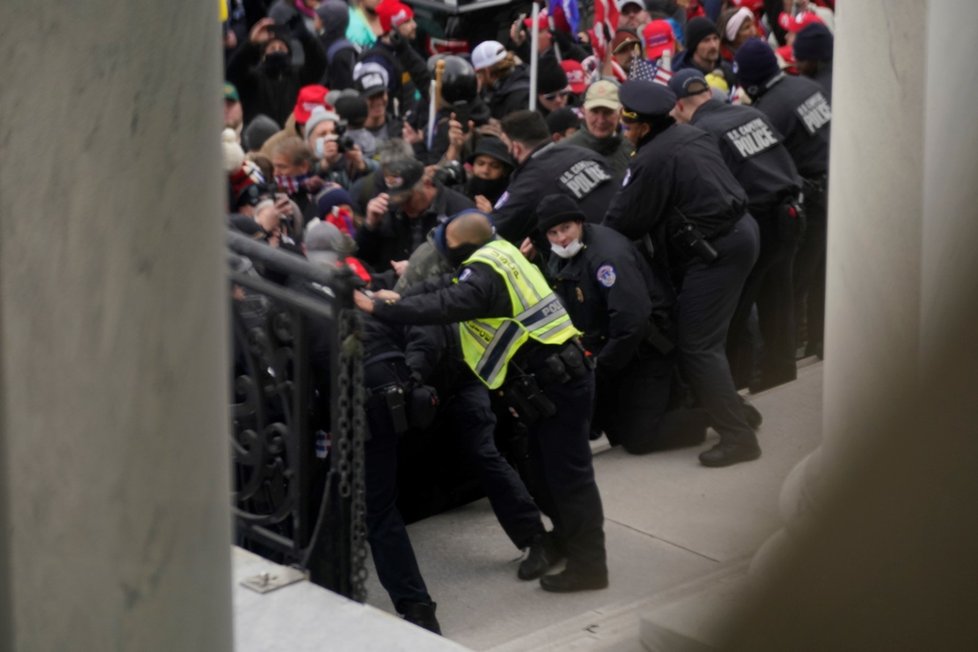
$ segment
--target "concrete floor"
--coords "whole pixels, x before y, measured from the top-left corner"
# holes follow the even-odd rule
[[[630,610],[671,589],[743,564],[780,525],[777,500],[784,479],[795,464],[820,443],[821,422],[822,364],[816,363],[800,369],[797,381],[750,398],[765,417],[759,436],[764,453],[760,460],[723,469],[708,469],[698,464],[696,448],[636,457],[614,448],[596,453],[595,466],[604,505],[611,585],[607,590],[566,595],[545,594],[536,582],[520,582],[515,576],[520,554],[503,534],[485,499],[411,525],[408,529],[431,594],[438,603],[438,615],[445,637],[474,650],[581,649],[638,650],[638,625]],[[393,611],[388,598],[371,571],[368,603],[386,611]],[[593,635],[599,625],[613,631],[610,639]],[[711,434],[706,443],[711,446],[717,435]]]

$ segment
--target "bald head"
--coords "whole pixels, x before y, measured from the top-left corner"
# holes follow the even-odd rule
[[[454,218],[447,226],[445,232],[445,242],[448,247],[453,248],[468,244],[480,246],[491,240],[494,234],[492,223],[486,215],[480,212],[474,211],[464,213]]]

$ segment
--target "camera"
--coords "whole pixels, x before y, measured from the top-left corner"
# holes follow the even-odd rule
[[[337,141],[337,147],[339,152],[344,153],[349,150],[356,146],[355,141],[349,136],[345,135],[340,137]]]
[[[435,180],[446,186],[461,186],[465,184],[466,180],[466,174],[462,165],[456,160],[450,160],[435,170],[434,177]]]

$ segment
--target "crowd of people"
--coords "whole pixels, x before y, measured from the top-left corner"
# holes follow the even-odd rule
[[[366,487],[368,537],[379,578],[402,617],[438,633],[440,625],[396,503],[397,443],[404,434],[447,422],[465,458],[474,463],[499,522],[516,547],[527,551],[517,575],[555,593],[599,589],[608,585],[601,502],[588,441],[600,436],[634,454],[704,444],[708,426],[720,433],[719,443],[698,455],[703,466],[720,467],[757,459],[760,415],[737,390],[756,392],[793,380],[799,355],[821,355],[823,314],[834,3],[799,0],[554,0],[543,2],[535,25],[528,2],[510,3],[525,12],[513,22],[467,30],[455,19],[416,15],[410,0],[221,0],[226,61],[224,145],[230,228],[318,264],[351,266],[366,286],[353,297],[362,314],[367,404]],[[510,416],[525,429],[532,478],[517,473],[496,447],[497,431]]]

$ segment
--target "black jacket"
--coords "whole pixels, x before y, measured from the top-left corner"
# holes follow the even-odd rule
[[[249,42],[236,51],[228,63],[226,78],[238,88],[241,99],[245,125],[259,114],[267,115],[279,124],[284,124],[294,108],[299,89],[306,85],[319,83],[326,68],[326,57],[319,40],[305,29],[298,29],[295,35],[304,47],[305,56],[302,67],[290,66],[281,76],[271,77],[261,66],[263,46]]]
[[[360,61],[378,63],[388,71],[388,110],[401,117],[415,105],[415,93],[419,93],[422,102],[427,102],[431,78],[426,62],[405,40],[398,38],[391,45],[379,39],[371,48],[360,54]]]
[[[506,77],[496,82],[484,98],[490,109],[491,117],[501,120],[507,115],[512,112],[529,108],[530,77],[528,68],[524,66],[518,66]]]
[[[764,114],[753,107],[726,104],[713,98],[699,107],[692,117],[691,124],[708,132],[716,137],[723,158],[746,192],[752,208],[767,209],[790,193],[796,195],[801,188],[801,179],[790,155],[783,145],[783,139]]]
[[[546,194],[565,193],[576,201],[589,222],[600,222],[616,190],[612,175],[602,156],[592,150],[570,145],[558,147],[555,143],[549,143],[538,148],[514,171],[507,189],[497,202],[493,212],[493,218],[499,235],[518,246],[524,239],[536,230],[536,209],[539,202]]]
[[[620,370],[633,360],[648,334],[653,305],[663,310],[666,298],[657,289],[650,267],[627,238],[612,229],[600,225],[584,224],[582,241],[585,247],[570,260],[551,255],[549,269],[555,288],[576,327],[582,331],[584,345],[595,357],[597,368],[603,372]]]
[[[358,256],[376,271],[381,272],[390,268],[390,260],[407,260],[413,251],[424,242],[428,232],[447,217],[468,208],[474,208],[474,203],[462,194],[438,184],[438,192],[429,209],[416,218],[410,219],[399,210],[388,211],[376,229],[368,229],[365,225],[357,230],[356,239],[358,246]]]
[[[632,239],[640,239],[646,234],[651,234],[656,247],[665,246],[667,220],[673,220],[677,209],[708,238],[724,231],[743,215],[747,204],[746,194],[724,162],[714,138],[706,132],[690,125],[675,124],[640,143],[620,188],[607,212],[604,223]]]
[[[801,176],[808,178],[816,178],[828,173],[831,115],[831,108],[821,86],[814,80],[804,77],[780,75],[761,90],[753,105],[768,116],[773,126],[785,137],[785,146],[792,157]]]

